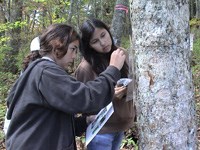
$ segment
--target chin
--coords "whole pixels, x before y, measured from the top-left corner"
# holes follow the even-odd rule
[[[111,47],[110,47],[104,52],[109,53],[111,51]]]
[[[108,53],[112,50],[111,49],[109,50],[105,50],[104,53]]]

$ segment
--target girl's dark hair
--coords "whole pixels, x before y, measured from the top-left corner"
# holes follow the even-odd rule
[[[33,51],[25,57],[22,63],[22,71],[25,71],[29,64],[33,61],[39,58],[41,58],[41,55],[39,54],[39,50],[35,50],[37,51]]]
[[[80,38],[77,32],[71,26],[64,24],[52,24],[54,25],[50,25],[46,30],[40,37],[40,48],[41,46],[40,52],[41,56],[43,56],[52,52],[52,51],[56,51],[57,52],[56,54],[58,58],[62,58],[67,52],[69,44],[74,41],[78,39],[80,44]]]
[[[109,64],[111,55],[113,51],[117,49],[117,47],[114,43],[114,41],[107,25],[101,21],[97,19],[89,19],[85,21],[80,28],[81,33],[81,37],[82,47],[80,50],[80,51],[83,56],[91,65],[94,71],[98,74],[99,74],[105,70]],[[112,42],[111,51],[108,53],[100,53],[94,50],[90,45],[90,41],[93,34],[95,30],[95,28],[106,29],[108,32],[111,38]],[[121,73],[122,77],[127,77],[128,75],[128,66],[126,62],[125,61],[123,68],[122,66]]]

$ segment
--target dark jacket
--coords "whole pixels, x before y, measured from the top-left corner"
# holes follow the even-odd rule
[[[135,113],[135,107],[133,103],[133,88],[130,88],[128,86],[127,95],[127,96],[121,99],[113,99],[112,103],[113,101],[114,112],[112,115],[100,131],[100,133],[110,133],[115,132],[124,131],[130,128],[134,125]],[[83,59],[82,61],[75,72],[75,77],[76,75],[77,80],[81,81],[85,83],[89,81],[94,80],[98,75],[93,71],[92,67],[87,61]],[[99,97],[99,100],[103,100],[103,97]],[[90,121],[93,121],[95,117],[91,117],[93,120]],[[131,87],[131,83],[130,86]]]
[[[118,69],[112,66],[109,66],[106,71],[101,74],[99,78],[94,81],[84,84],[76,80],[65,72],[63,69],[53,62],[48,60],[40,59],[31,64],[15,83],[9,94],[7,102],[9,108],[7,118],[12,120],[11,121],[6,138],[6,146],[7,150],[72,150],[76,149],[75,138],[75,128],[85,128],[86,124],[85,120],[74,119],[74,114],[81,113],[86,113],[92,111],[96,111],[104,107],[109,104],[113,96],[115,83],[120,77],[120,73]],[[104,98],[101,100],[98,98],[100,97]]]

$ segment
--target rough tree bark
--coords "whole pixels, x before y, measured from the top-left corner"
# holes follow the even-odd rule
[[[126,14],[126,12],[127,14],[126,9],[128,10],[129,2],[128,0],[118,0],[116,1],[115,10],[113,16],[111,30],[112,35],[114,40],[116,44],[116,45],[120,46],[121,42],[121,38],[124,30],[125,24]]]
[[[133,47],[135,51],[136,78],[137,84],[137,99],[136,103],[137,109],[137,114],[139,133],[139,150],[197,150],[196,135],[195,110],[194,94],[190,64],[190,56],[189,39],[190,35],[189,24],[189,0],[184,0],[180,1],[174,0],[130,0],[131,17],[132,27]]]

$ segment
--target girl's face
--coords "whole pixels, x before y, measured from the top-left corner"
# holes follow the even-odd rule
[[[112,41],[110,35],[106,29],[102,28],[95,28],[95,30],[90,40],[90,43],[89,43],[91,47],[95,50],[100,53],[106,53],[110,52],[112,44]]]
[[[57,64],[63,68],[66,69],[68,68],[69,64],[73,63],[73,62],[76,57],[77,52],[79,48],[79,41],[77,40],[72,42],[71,42],[68,47],[67,53],[62,58],[57,60]]]

